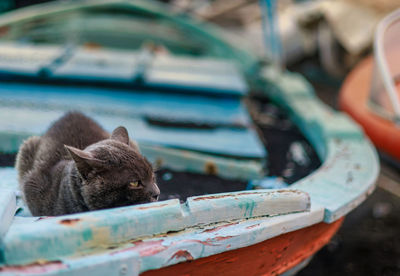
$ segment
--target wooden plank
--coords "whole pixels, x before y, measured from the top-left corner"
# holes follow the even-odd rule
[[[83,80],[104,81],[104,80],[117,81],[132,82],[136,74],[138,63],[138,59],[139,53],[131,51],[96,49],[91,49],[80,47],[82,48],[75,49],[71,56],[63,63],[56,67],[52,68],[51,76],[56,78],[79,79]]]
[[[268,190],[261,190],[257,191],[246,191],[221,194],[210,196],[190,197],[186,203],[180,204],[178,199],[139,205],[43,219],[28,224],[13,224],[4,239],[3,253],[5,261],[8,265],[34,262],[40,259],[50,260],[59,260],[64,257],[71,256],[93,250],[97,247],[109,246],[154,234],[158,234],[180,230],[200,224],[207,225],[223,221],[228,218],[234,220],[264,216],[273,216],[301,212],[302,224],[321,219],[321,211],[312,211],[314,215],[304,221],[304,214],[309,215],[310,204],[308,195],[299,191],[281,190],[274,191]],[[261,239],[268,235],[282,233],[282,218],[278,220],[275,231],[264,229]],[[298,229],[298,220],[294,220],[284,231]],[[239,237],[233,246],[240,246],[243,237]],[[250,242],[254,242],[253,235]]]
[[[174,149],[149,145],[145,143],[140,143],[139,145],[142,153],[156,166],[160,166],[178,171],[191,172],[205,174],[214,174],[222,178],[229,179],[252,180],[262,178],[266,173],[265,166],[265,161],[259,160],[239,160],[231,158],[213,156],[196,152],[185,150]]]
[[[155,70],[179,72],[185,72],[189,71],[194,73],[205,74],[228,75],[236,76],[241,79],[237,64],[232,60],[214,58],[206,57],[197,57],[181,56],[162,54],[155,55],[155,56],[150,65],[150,68]]]
[[[186,261],[185,256],[177,257],[175,252],[187,252],[195,260],[210,256],[241,248],[247,248],[261,242],[274,242],[273,237],[282,237],[282,234],[291,232],[290,237],[298,236],[301,240],[300,244],[304,246],[304,239],[303,230],[299,233],[293,231],[306,228],[306,232],[315,233],[320,227],[306,227],[314,224],[322,219],[323,213],[323,208],[313,208],[308,212],[290,214],[274,217],[259,218],[230,222],[225,222],[199,228],[191,228],[169,237],[161,236],[150,237],[142,241],[130,242],[119,245],[111,249],[106,249],[101,252],[97,251],[95,255],[88,256],[81,252],[70,258],[61,258],[55,262],[50,261],[24,266],[5,266],[3,272],[8,273],[14,273],[39,270],[43,273],[62,275],[89,275],[112,275],[117,274],[121,271],[130,271],[129,275],[136,275],[142,272]],[[324,233],[328,232],[332,235],[341,223],[339,222],[328,231],[331,227],[324,223],[320,231]],[[30,222],[29,218],[21,218],[20,224]],[[320,240],[310,239],[316,243],[311,246],[316,250],[320,245],[315,248],[315,244],[319,244]],[[277,244],[282,244],[282,239],[278,238]],[[231,251],[234,255],[237,251]]]
[[[63,47],[55,46],[41,46],[35,45],[33,48],[33,45],[18,43],[14,43],[0,42],[0,72],[21,74],[26,75],[35,76],[39,74],[40,70],[46,66],[51,64],[55,59],[59,57],[63,54],[65,50]]]
[[[140,142],[150,143],[154,145],[161,145],[176,148],[181,148],[216,154],[245,157],[250,158],[262,158],[266,155],[265,150],[254,130],[248,129],[237,129],[221,128],[209,130],[210,129],[184,129],[156,127],[148,124],[141,118],[130,118],[119,116],[112,116],[102,115],[92,112],[86,112],[86,114],[98,121],[106,130],[110,132],[118,126],[122,125],[126,127],[132,138]],[[24,135],[40,135],[46,131],[52,121],[62,116],[64,112],[59,110],[49,111],[25,108],[20,108],[0,107],[0,118],[2,118],[2,123],[0,126],[0,133],[4,134],[17,133]]]
[[[193,91],[193,93],[203,93],[235,95],[241,96],[247,93],[247,85],[240,76],[229,74],[213,74],[212,72],[204,73],[185,71],[185,72],[178,68],[176,71],[165,69],[150,68],[146,72],[144,79],[146,85],[159,88],[166,87],[172,89],[183,89]]]
[[[32,84],[28,85],[12,83],[2,83],[0,90],[0,106],[28,107],[33,109],[66,111],[71,109],[119,115],[129,117],[146,116],[186,122],[245,126],[249,124],[250,120],[249,116],[244,106],[239,99],[210,97],[198,95],[168,94],[164,93],[136,91],[126,91],[114,89],[96,88],[84,88],[38,85]]]

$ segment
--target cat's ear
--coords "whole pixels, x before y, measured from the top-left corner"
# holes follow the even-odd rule
[[[129,137],[128,132],[125,127],[121,126],[119,126],[113,131],[111,135],[111,139],[116,140],[118,141],[126,144],[129,145]]]
[[[94,158],[92,154],[76,148],[74,147],[65,145],[65,147],[73,159],[76,165],[79,172],[82,176],[82,177],[86,179],[89,173],[92,171],[96,169],[100,169],[104,166],[104,162],[98,159]]]

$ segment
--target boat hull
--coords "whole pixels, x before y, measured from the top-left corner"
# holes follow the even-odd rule
[[[254,245],[230,251],[225,252],[196,260],[192,260],[190,254],[185,251],[178,252],[188,261],[156,270],[147,271],[141,274],[143,276],[191,275],[252,275],[278,275],[284,273],[300,264],[309,258],[321,248],[328,243],[341,226],[344,218],[342,218],[331,224],[321,223],[295,231],[284,234]]]
[[[369,108],[368,103],[368,99],[370,92],[370,87],[373,70],[373,58],[369,57],[363,61],[348,75],[340,91],[339,102],[340,108],[346,112],[363,127],[364,130],[378,149],[395,158],[400,161],[400,145],[399,141],[400,137],[400,128],[396,126],[393,122],[378,115]]]

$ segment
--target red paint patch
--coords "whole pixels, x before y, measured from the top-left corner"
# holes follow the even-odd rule
[[[211,239],[214,241],[220,241],[228,239],[235,237],[236,236],[218,236]]]
[[[169,260],[170,262],[173,259],[177,259],[182,258],[186,259],[188,261],[192,261],[194,258],[193,257],[188,251],[184,250],[180,250],[178,251],[173,255],[172,256]]]
[[[213,196],[201,197],[193,199],[193,201],[197,201],[211,199],[215,199],[229,197],[233,197],[233,195],[217,195]]]
[[[113,255],[120,253],[131,251],[136,251],[138,252],[140,256],[149,256],[154,255],[167,249],[167,247],[162,245],[163,240],[159,240],[155,241],[146,241],[148,242],[138,241],[132,243],[136,246],[127,248],[114,252],[110,254]]]
[[[229,226],[238,224],[238,222],[234,222],[236,223],[231,223],[223,225],[213,228],[204,230],[202,233],[207,232],[213,232],[217,231],[221,229]]]
[[[261,224],[257,224],[253,225],[246,227],[246,229],[251,229],[256,227],[260,225]]]
[[[137,209],[143,210],[148,209],[159,208],[169,205],[167,204],[162,204],[160,205],[145,206],[139,207]]]
[[[61,224],[68,226],[72,226],[79,222],[81,220],[79,219],[63,219],[65,220],[61,220],[60,223]]]
[[[68,268],[68,266],[60,261],[48,261],[44,262],[38,262],[26,265],[20,266],[6,266],[0,267],[0,272],[10,273],[17,274],[21,273],[28,274],[43,274],[52,272]]]
[[[216,195],[201,197],[193,199],[193,201],[197,201],[211,199],[216,199],[228,197],[234,197],[248,195],[262,195],[266,193],[264,192],[250,192],[246,193],[231,194],[225,195]],[[292,192],[299,193],[298,191],[294,191],[286,190],[284,191],[273,191],[275,192],[279,192],[283,193]]]

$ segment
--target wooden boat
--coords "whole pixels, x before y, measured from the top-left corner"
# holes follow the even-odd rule
[[[0,168],[0,275],[20,275],[31,274],[54,275],[70,274],[79,275],[157,275],[178,274],[203,275],[208,272],[232,275],[248,275],[294,273],[306,265],[314,253],[327,243],[339,228],[345,215],[359,205],[374,189],[379,167],[375,150],[358,126],[344,114],[333,111],[318,100],[309,84],[298,74],[276,72],[268,66],[259,68],[255,57],[224,42],[213,28],[199,24],[191,19],[169,14],[164,7],[140,1],[87,1],[80,3],[64,2],[45,4],[4,15],[0,19],[0,69],[1,73],[0,98],[0,148],[2,152],[16,152],[22,140],[29,136],[42,133],[51,121],[67,110],[77,108],[92,116],[108,129],[124,124],[138,141],[142,152],[153,162],[173,170],[213,174],[222,178],[250,180],[263,178],[266,154],[243,103],[249,85],[263,97],[267,97],[284,108],[314,147],[323,164],[316,171],[285,189],[262,189],[193,196],[181,203],[177,198],[154,203],[55,217],[31,217],[18,196],[15,169]],[[197,43],[166,34],[165,26],[161,26],[162,44],[176,52],[160,60],[155,51],[127,49],[123,44],[117,51],[113,40],[98,31],[97,27],[108,28],[100,19],[109,20],[109,11],[120,16],[113,26],[117,37],[124,35],[114,26],[127,26],[126,16],[132,14],[140,20],[157,19],[178,32],[190,32]],[[203,130],[183,128],[171,130],[150,124],[154,121],[175,125],[206,125]],[[60,43],[69,33],[63,28],[72,28],[81,35],[71,36],[79,42],[73,46]],[[190,49],[202,57],[177,56],[180,48]],[[88,36],[93,41],[80,41]],[[158,93],[164,89],[170,93]]]
[[[353,70],[346,79],[341,90],[340,97],[340,104],[341,108],[352,116],[364,129],[366,133],[379,150],[397,160],[400,160],[400,145],[398,142],[400,138],[400,129],[398,125],[400,116],[400,101],[398,79],[398,75],[400,72],[400,64],[398,63],[400,51],[398,49],[399,43],[396,37],[400,33],[399,29],[400,23],[400,11],[397,10],[382,20],[377,29],[374,42],[374,53],[373,57],[368,57]]]

